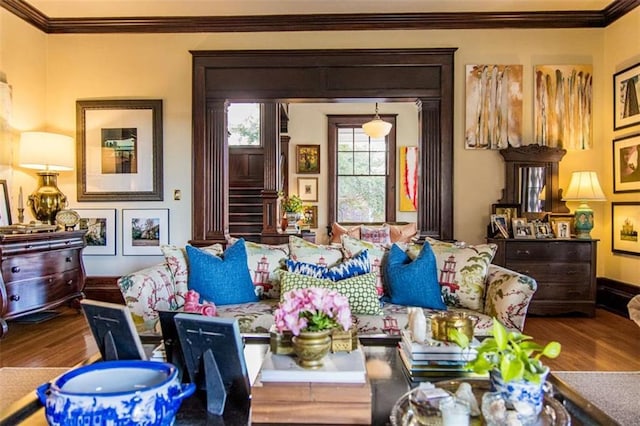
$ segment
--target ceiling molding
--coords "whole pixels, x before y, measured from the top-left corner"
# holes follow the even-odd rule
[[[335,31],[382,30],[478,29],[505,28],[596,28],[605,27],[640,5],[640,0],[615,0],[601,11],[549,11],[527,12],[461,12],[439,13],[314,14],[294,15],[213,16],[193,17],[184,16],[154,17],[49,18],[24,0],[0,0],[0,6],[48,34],[83,33],[152,33],[243,32]]]

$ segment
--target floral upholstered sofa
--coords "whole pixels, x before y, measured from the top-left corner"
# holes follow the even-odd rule
[[[522,331],[529,303],[536,289],[536,282],[528,276],[491,264],[496,248],[493,244],[469,246],[428,239],[422,246],[408,239],[380,242],[378,234],[372,242],[344,233],[339,242],[326,245],[313,244],[295,236],[290,236],[288,244],[267,245],[230,239],[224,252],[220,244],[198,249],[198,256],[231,262],[231,247],[241,243],[245,250],[235,249],[234,253],[245,254],[235,268],[225,273],[216,272],[217,265],[195,265],[194,248],[163,246],[164,262],[121,277],[118,284],[140,332],[150,331],[156,326],[159,310],[181,310],[188,289],[197,289],[201,295],[208,293],[206,286],[231,286],[231,298],[220,302],[215,294],[205,301],[215,302],[218,316],[236,318],[244,335],[267,335],[274,322],[273,313],[279,301],[281,291],[318,285],[337,286],[338,291],[348,293],[358,334],[362,336],[397,336],[408,324],[407,307],[422,306],[427,317],[439,310],[422,300],[427,277],[436,278],[437,298],[449,310],[466,312],[480,317],[474,328],[477,336],[490,334],[492,323],[491,318],[495,316],[509,329]],[[336,281],[305,275],[306,269],[318,267],[324,272],[338,268],[340,273],[352,263],[370,268],[358,275]],[[255,296],[233,304],[233,286],[243,279],[233,276],[236,272],[251,279]],[[413,270],[414,277],[404,276],[406,264],[415,266],[429,258],[435,262],[429,273]],[[385,265],[391,251],[401,258],[395,270]],[[402,304],[394,303],[394,296],[408,288],[412,291]]]

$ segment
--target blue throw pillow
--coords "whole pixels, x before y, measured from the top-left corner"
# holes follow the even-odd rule
[[[288,271],[294,273],[301,274],[312,277],[317,278],[323,278],[327,268],[325,265],[319,265],[311,263],[296,261],[291,259],[287,259],[285,263]]]
[[[328,269],[324,274],[323,278],[329,279],[333,281],[337,281],[366,274],[371,272],[371,265],[368,254],[368,250],[365,249],[360,252],[351,258],[335,265]]]
[[[247,264],[247,257],[244,240],[240,239],[234,244],[227,248],[222,257],[219,257],[192,246],[186,246],[189,263],[188,288],[197,291],[201,298],[200,303],[204,300],[213,302],[217,305],[239,304],[258,301]]]
[[[437,279],[437,270],[435,256],[429,244],[424,244],[419,254],[415,260],[411,261],[410,257],[397,245],[393,244],[388,255],[385,274],[389,289],[391,303],[402,305],[444,310],[448,309],[443,301],[440,286]]]

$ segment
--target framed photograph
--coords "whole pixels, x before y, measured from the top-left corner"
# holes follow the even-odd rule
[[[550,223],[546,222],[539,222],[531,224],[534,226],[535,234],[535,238],[538,239],[542,239],[553,238],[554,236],[553,232],[552,231]]]
[[[76,102],[77,140],[77,201],[163,201],[163,145],[162,100],[91,100]]]
[[[614,193],[631,192],[640,192],[640,134],[634,134],[613,140],[613,171]]]
[[[638,233],[640,229],[640,202],[614,202],[612,205],[612,251],[615,253],[628,254],[636,256],[640,256],[640,241],[638,238]]]
[[[554,234],[557,239],[570,239],[572,232],[572,222],[564,220],[559,220],[552,223]]]
[[[532,223],[525,223],[523,224],[519,224],[515,226],[514,231],[514,239],[535,239],[535,231]]]
[[[313,205],[314,206],[305,206],[304,208],[303,217],[305,225],[309,225],[309,228],[316,228],[318,227],[317,222],[317,206]]]
[[[296,153],[297,173],[302,174],[320,174],[320,145],[296,145]]]
[[[512,227],[514,230],[516,226],[520,226],[525,225],[527,224],[527,220],[526,218],[516,217],[511,219]]]
[[[640,62],[614,74],[613,79],[614,88],[613,86],[614,100],[613,104],[614,118],[614,130],[616,130],[640,124]]]
[[[112,256],[116,255],[116,209],[73,209],[80,215],[79,229],[87,231],[86,236],[87,245],[83,251],[83,255],[94,256],[103,255],[108,256]]]
[[[297,178],[298,188],[298,195],[302,201],[318,202],[318,178],[302,178]]]
[[[509,234],[506,215],[500,214],[491,214],[491,220],[492,230],[494,234],[499,233],[504,238],[509,238]]]
[[[123,209],[122,214],[123,255],[163,255],[159,246],[169,244],[169,209]]]
[[[0,226],[7,226],[12,224],[10,203],[9,198],[10,200],[7,182],[6,180],[0,180]]]

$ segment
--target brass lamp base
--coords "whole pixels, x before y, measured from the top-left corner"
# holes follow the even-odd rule
[[[34,216],[39,221],[53,225],[55,224],[55,218],[58,212],[66,207],[67,203],[67,198],[57,187],[57,173],[49,171],[38,172],[39,180],[39,186],[28,198],[28,203]]]

